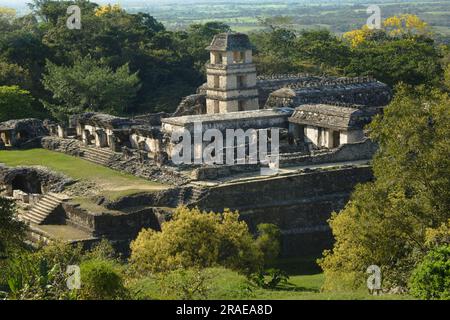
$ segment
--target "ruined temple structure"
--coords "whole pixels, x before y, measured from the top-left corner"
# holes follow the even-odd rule
[[[156,194],[139,194],[103,204],[109,209],[115,210],[115,214],[94,214],[55,195],[44,198],[44,203],[57,205],[66,211],[61,216],[64,223],[87,232],[93,240],[103,237],[128,244],[142,227],[158,228],[165,215],[160,208],[174,208],[179,205],[196,206],[206,210],[221,211],[225,208],[239,211],[253,232],[258,223],[275,223],[281,228],[284,255],[312,255],[330,247],[332,239],[327,221],[332,213],[343,208],[356,184],[373,179],[370,162],[378,147],[366,137],[365,127],[391,100],[392,92],[388,86],[370,77],[343,78],[301,74],[271,75],[258,75],[252,56],[252,46],[247,35],[239,33],[225,33],[216,35],[207,49],[210,53],[210,61],[206,66],[206,82],[193,94],[183,99],[173,114],[159,113],[127,118],[92,112],[73,116],[67,124],[47,122],[43,124],[31,119],[0,123],[0,131],[3,145],[16,146],[28,139],[48,135],[41,139],[42,147],[84,158],[93,162],[148,179],[157,180],[172,185],[169,189]],[[233,149],[235,164],[223,163],[178,165],[173,163],[170,157],[178,140],[170,139],[179,132],[190,132],[192,149],[191,158],[195,158],[195,126],[203,133],[210,128],[225,135],[227,129],[242,130],[255,129],[258,136],[275,127],[280,133],[279,173],[261,177],[261,170],[274,155],[268,153],[266,159],[259,158],[252,164],[238,162],[247,156],[237,155],[234,137],[224,142],[223,152]],[[6,180],[9,194],[16,187],[36,194],[39,188],[19,178]],[[35,214],[41,224],[49,220]]]
[[[44,127],[42,121],[37,119],[21,119],[19,120],[11,120],[0,123],[0,149],[10,147],[17,147],[28,144],[29,145],[37,138],[41,137],[48,134],[48,131]]]

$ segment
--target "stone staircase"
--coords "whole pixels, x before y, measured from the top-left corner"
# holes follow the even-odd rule
[[[43,224],[48,217],[64,202],[68,200],[68,198],[62,195],[57,194],[53,193],[48,193],[42,197],[30,210],[20,216],[21,219],[35,224]]]
[[[184,185],[180,192],[178,198],[178,204],[181,205],[191,205],[196,203],[204,197],[207,193],[207,189],[201,186],[195,184],[190,184]]]
[[[115,153],[111,150],[107,148],[87,147],[82,147],[81,150],[83,153],[82,158],[100,165],[106,165],[114,154]]]

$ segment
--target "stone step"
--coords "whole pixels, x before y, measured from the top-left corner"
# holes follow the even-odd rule
[[[94,152],[90,150],[86,150],[85,152],[84,150],[84,155],[93,156],[103,158],[108,158],[108,159],[112,156],[108,154],[98,153],[100,152]]]
[[[28,218],[33,219],[40,221],[42,221],[46,218],[46,214],[38,211],[28,211],[24,216]]]
[[[41,222],[47,217],[44,215],[39,214],[32,212],[29,213],[24,216],[30,219],[36,221]]]
[[[28,212],[29,215],[34,215],[38,217],[44,217],[44,218],[48,215],[51,210],[45,210],[37,208],[35,208]]]
[[[108,149],[109,150],[103,149],[95,149],[94,152],[105,155],[106,156],[110,156],[114,155],[114,153]]]
[[[52,193],[48,193],[43,197],[27,212],[20,216],[22,220],[28,221],[33,223],[40,224],[51,214],[55,211],[57,207],[63,203],[68,198],[63,195]]]
[[[84,155],[83,158],[89,161],[96,163],[101,164],[103,165],[107,163],[108,159],[106,159],[90,155]]]
[[[44,215],[48,212],[49,212],[53,211],[56,207],[57,206],[51,207],[47,207],[40,204],[38,204],[34,206],[30,211],[34,212],[38,212],[44,214]]]
[[[93,161],[106,162],[109,160],[104,158],[103,158],[92,155],[84,155],[83,158]]]
[[[23,215],[22,218],[23,221],[27,222],[31,222],[36,224],[40,224],[42,221],[42,220],[34,218],[34,217],[27,215]]]
[[[45,204],[51,206],[57,206],[60,202],[62,200],[58,200],[50,198],[42,198],[39,202],[43,204]]]
[[[90,159],[99,161],[103,161],[105,162],[109,160],[109,158],[105,158],[101,156],[98,156],[94,154],[86,154],[82,156],[85,157],[83,158]]]
[[[91,152],[86,152],[85,151],[84,156],[91,157],[99,158],[104,159],[110,159],[110,156],[101,154],[99,154]]]
[[[108,157],[108,158],[114,155],[113,151],[100,149],[88,148],[83,148],[82,150],[86,153],[95,154],[101,156]]]

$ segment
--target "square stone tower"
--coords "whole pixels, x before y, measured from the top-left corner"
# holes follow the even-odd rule
[[[259,109],[258,94],[258,90],[256,86],[256,68],[253,63],[252,48],[248,36],[240,33],[222,33],[215,36],[211,44],[206,49],[210,51],[210,62],[206,65],[207,75],[206,101],[208,114],[233,112],[255,110]]]

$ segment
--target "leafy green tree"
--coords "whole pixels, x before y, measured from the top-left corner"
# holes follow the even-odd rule
[[[29,6],[35,16],[47,23],[55,25],[59,19],[63,17],[67,17],[66,13],[67,9],[70,5],[78,5],[82,9],[82,13],[86,8],[86,11],[95,9],[98,5],[87,0],[75,0],[71,1],[59,0],[33,0],[33,2],[29,3]]]
[[[422,299],[435,299],[450,300],[450,245],[442,245],[444,246],[437,247],[431,250],[413,272],[409,284],[411,294]]]
[[[0,31],[4,32],[11,31],[13,28],[12,24],[16,16],[16,14],[15,10],[10,8],[0,7]]]
[[[3,197],[0,197],[0,259],[7,257],[8,254],[15,249],[20,248],[25,237],[26,228],[25,224],[15,219],[15,205],[13,201]]]
[[[433,40],[425,37],[412,37],[410,38],[394,38],[383,41],[368,41],[352,49],[351,58],[350,62],[345,68],[346,74],[351,76],[358,75],[370,75],[392,86],[402,82],[412,85],[418,85],[422,84],[431,85],[438,83],[443,73],[439,58],[439,52],[435,46]]]
[[[113,70],[88,56],[75,61],[74,65],[69,67],[63,66],[58,66],[48,61],[47,66],[47,72],[44,76],[43,83],[46,89],[52,92],[55,103],[45,103],[46,107],[52,112],[54,116],[60,118],[72,114],[80,113],[86,111],[101,111],[116,114],[120,114],[126,112],[132,101],[135,97],[136,93],[139,88],[139,79],[137,73],[131,74],[127,65],[123,65],[116,70]]]
[[[227,211],[221,214],[202,212],[198,209],[191,209],[180,207],[176,211],[172,220],[163,224],[161,233],[147,228],[141,232],[131,245],[131,262],[137,272],[164,272],[184,268],[203,268],[220,265],[249,274],[261,268],[263,261],[263,254],[256,245],[252,236],[249,232],[246,223],[238,220],[238,214]]]
[[[29,89],[31,86],[31,79],[28,71],[24,69],[20,66],[0,59],[0,86],[7,86],[16,85],[25,88]]]
[[[299,59],[305,67],[309,65],[314,65],[318,67],[321,72],[342,73],[342,69],[347,65],[348,65],[351,54],[350,49],[343,41],[334,35],[329,30],[323,29],[317,30],[308,30],[302,31],[296,40],[295,47]]]
[[[343,41],[324,29],[303,31],[298,35],[290,29],[277,28],[270,32],[261,32],[251,35],[251,38],[256,47],[256,51],[255,62],[260,73],[268,74],[287,73],[305,72],[322,73],[342,73],[342,69],[349,63],[350,49]]]
[[[251,41],[255,46],[256,48],[254,60],[260,74],[272,74],[293,73],[303,71],[302,67],[297,65],[298,59],[296,59],[295,46],[296,34],[291,30],[283,28],[279,28],[269,32],[263,32],[252,34],[250,36]]]
[[[12,119],[17,119],[34,117],[36,114],[32,107],[33,103],[33,99],[30,92],[21,89],[17,86],[0,86],[0,122]]]
[[[448,106],[450,102],[448,95],[435,91],[430,92],[422,88],[413,88],[402,85],[397,88],[396,96],[390,105],[385,109],[384,116],[378,116],[370,126],[370,137],[380,145],[373,162],[375,181],[358,186],[352,195],[351,200],[339,214],[333,214],[330,223],[336,241],[333,250],[324,252],[324,258],[319,262],[326,276],[325,289],[334,289],[362,286],[364,283],[366,267],[376,264],[382,269],[385,288],[399,285],[406,287],[411,272],[427,251],[426,238],[426,228],[435,228],[446,222],[450,217],[450,160],[450,146],[447,141],[450,133],[450,110]]]
[[[450,91],[450,64],[448,64],[445,69],[444,78],[444,85],[446,88],[446,89]]]

